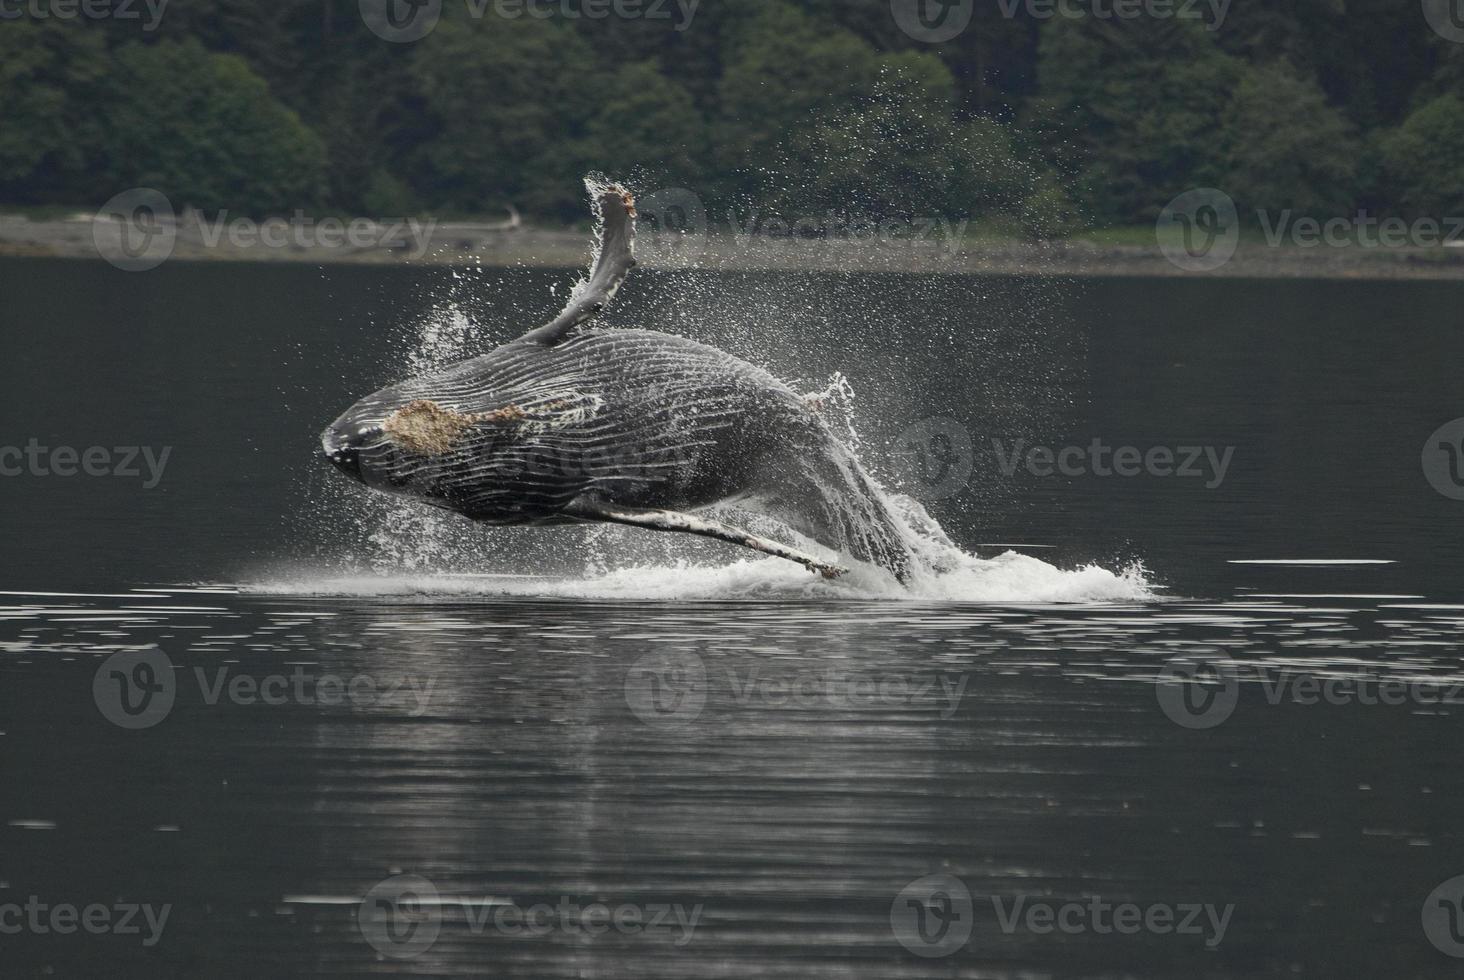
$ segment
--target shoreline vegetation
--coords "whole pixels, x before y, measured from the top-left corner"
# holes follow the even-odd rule
[[[1170,260],[1152,227],[1093,231],[1059,240],[1033,241],[982,233],[940,237],[913,232],[900,236],[803,238],[726,229],[699,235],[643,235],[636,252],[642,266],[650,269],[703,268],[736,271],[759,270],[1119,277],[1185,277],[1369,279],[1464,279],[1464,247],[1446,245],[1270,244],[1261,235],[1243,235],[1228,259],[1211,269],[1193,269]],[[271,230],[268,223],[209,228],[208,223],[180,221],[164,243],[167,260],[511,267],[578,267],[588,263],[590,237],[587,230],[413,218],[369,223],[358,219],[354,237],[344,220],[329,226],[324,219],[303,233],[299,225],[283,222]],[[7,213],[0,208],[0,256],[110,260],[118,233],[90,214]]]
[[[962,248],[948,265],[966,271],[1070,271],[1076,274],[1445,276],[1454,273],[1456,250],[1437,244],[1440,228],[1457,233],[1464,216],[1464,29],[1447,17],[1449,2],[1372,3],[1362,10],[1264,0],[1249,4],[1115,11],[1105,4],[939,3],[769,1],[687,5],[683,17],[603,16],[604,6],[565,0],[528,15],[523,4],[394,3],[390,24],[356,4],[197,0],[149,22],[17,17],[0,30],[0,210],[53,209],[41,225],[83,203],[124,201],[111,212],[169,214],[184,204],[211,215],[497,215],[520,208],[535,227],[405,256],[409,261],[579,264],[577,235],[555,236],[583,216],[583,176],[604,173],[714,219],[754,204],[798,223],[847,212],[885,222],[919,214],[956,220]],[[706,260],[736,267],[931,268],[928,251],[858,242],[745,241],[730,228],[708,241]],[[10,226],[4,247],[70,255],[73,228]],[[264,257],[399,262],[370,249],[283,245]],[[253,258],[261,252],[231,244],[204,251],[180,239],[179,256]],[[1409,244],[1366,245],[1381,221],[1407,223]],[[1239,227],[1242,248],[1213,262],[1216,235]],[[1181,246],[1155,247],[1155,222],[1170,221]],[[1339,229],[1337,242],[1308,246],[1306,226]],[[951,30],[932,33],[931,11]]]

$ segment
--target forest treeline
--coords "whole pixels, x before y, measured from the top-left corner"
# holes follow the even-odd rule
[[[579,176],[591,170],[630,176],[639,187],[690,187],[714,208],[755,206],[784,213],[953,214],[975,217],[1029,236],[1151,221],[1174,194],[1199,185],[1223,188],[1246,214],[1260,208],[1320,216],[1351,214],[1464,215],[1464,47],[1433,31],[1416,0],[1251,0],[1229,6],[1224,18],[1035,16],[1025,4],[977,2],[970,26],[948,42],[926,45],[901,31],[886,0],[704,0],[691,20],[563,15],[528,16],[472,15],[463,0],[447,0],[435,30],[413,43],[389,43],[365,27],[356,0],[174,0],[151,32],[132,21],[26,16],[0,20],[0,202],[95,206],[128,186],[155,186],[177,205],[260,215],[302,209],[371,215],[490,213],[508,203],[540,222],[572,221],[583,213]]]

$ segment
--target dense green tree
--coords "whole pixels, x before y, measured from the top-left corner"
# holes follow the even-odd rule
[[[1348,209],[1356,196],[1361,148],[1350,125],[1326,100],[1318,84],[1279,66],[1247,70],[1222,118],[1223,147],[1217,184],[1235,199],[1245,214],[1260,208],[1287,209],[1314,215],[1338,214]]]
[[[108,111],[107,174],[116,186],[147,185],[165,192],[176,205],[260,213],[314,207],[320,202],[324,188],[325,148],[294,112],[275,101],[264,81],[238,56],[208,53],[199,43],[166,41],[151,45],[129,44],[116,51],[112,80],[116,95]]]
[[[1464,101],[1452,93],[1433,99],[1415,111],[1395,130],[1384,135],[1379,141],[1386,190],[1399,207],[1413,215],[1454,216],[1464,214]]]
[[[1077,169],[1078,193],[1100,223],[1152,220],[1170,198],[1201,181],[1214,181],[1221,118],[1242,75],[1244,63],[1217,48],[1212,33],[1192,21],[1150,19],[1118,22],[1056,18],[1044,25],[1041,41],[1040,79],[1050,131],[1064,134],[1065,145],[1054,147],[1054,156]]]
[[[1403,112],[1413,91],[1432,71],[1431,41],[1441,41],[1422,23],[1419,4],[1385,0],[1289,0],[1282,2],[1232,3],[1215,37],[1224,50],[1258,66],[1284,60],[1303,76],[1316,78],[1328,101],[1361,127],[1372,127]]]
[[[1392,0],[1263,0],[1230,6],[1219,26],[1180,17],[1103,18],[1077,4],[1046,18],[1019,1],[976,5],[966,30],[942,44],[928,44],[901,31],[886,0],[771,0],[699,5],[689,23],[680,5],[657,7],[669,17],[588,16],[604,8],[514,18],[449,2],[435,31],[417,43],[388,43],[367,30],[355,0],[190,0],[171,6],[154,32],[131,20],[0,19],[0,200],[27,203],[99,204],[117,184],[156,183],[179,202],[253,209],[322,205],[391,215],[405,210],[487,211],[512,202],[532,221],[577,220],[583,212],[577,177],[592,168],[694,187],[720,216],[729,207],[803,215],[827,210],[968,215],[1043,235],[1069,226],[1075,207],[1099,224],[1148,222],[1174,193],[1206,183],[1226,187],[1243,205],[1333,212],[1354,206],[1419,212],[1454,206],[1452,98],[1464,97],[1464,47],[1439,37],[1416,6]]]
[[[586,126],[586,139],[582,151],[587,169],[598,169],[608,173],[627,174],[633,170],[654,171],[660,181],[682,185],[698,184],[703,174],[698,162],[707,151],[707,126],[686,89],[662,75],[654,62],[646,61],[627,65],[610,75],[597,89],[596,105]]]
[[[29,21],[6,22],[0,32],[0,188],[8,188],[12,199],[27,201],[51,200],[75,193],[100,155],[103,130],[102,100],[108,89],[109,57],[100,34],[77,31],[55,20]]]
[[[954,101],[954,80],[942,64],[932,56],[910,52],[885,57],[868,91],[851,94],[849,102],[809,119],[809,139],[800,143],[806,154],[801,158],[785,157],[787,168],[802,171],[788,174],[790,196],[807,208],[853,211],[863,215],[881,216],[891,211],[910,216],[946,206],[956,168],[947,143],[951,135]]]
[[[779,158],[788,163],[808,159],[815,153],[813,130],[820,117],[845,111],[872,91],[880,78],[880,57],[873,47],[849,32],[813,20],[788,3],[772,0],[730,27],[725,50],[726,65],[719,89],[719,114],[715,135],[719,162],[726,170],[744,175],[740,187],[758,187],[757,175],[771,176],[774,184],[780,183],[776,174],[768,175],[765,168]],[[791,182],[795,187],[803,174],[794,174]]]
[[[453,209],[483,210],[512,204],[531,213],[568,215],[580,212],[580,160],[577,148],[596,96],[593,52],[565,23],[528,18],[510,19],[491,17],[474,21],[444,20],[432,33],[412,47],[410,73],[430,117],[431,130],[421,144],[409,182],[426,197]]]

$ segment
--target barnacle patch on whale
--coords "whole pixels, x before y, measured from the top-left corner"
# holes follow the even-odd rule
[[[393,412],[383,423],[384,432],[398,445],[410,451],[426,455],[438,455],[449,452],[467,430],[480,423],[505,422],[525,418],[525,412],[515,405],[485,413],[464,414],[443,407],[431,400],[417,399]]]

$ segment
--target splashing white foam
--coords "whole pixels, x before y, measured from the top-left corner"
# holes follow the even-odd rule
[[[393,573],[296,575],[243,584],[239,589],[249,593],[323,596],[526,597],[659,601],[700,600],[892,599],[896,600],[1010,603],[1098,603],[1144,601],[1156,598],[1139,565],[1116,573],[1094,565],[1066,571],[1029,556],[1008,551],[990,560],[964,555],[958,567],[905,587],[884,576],[859,570],[835,581],[826,581],[789,562],[774,558],[738,560],[718,567],[686,563],[629,566],[586,577]]]
[[[659,601],[698,600],[886,600],[1007,603],[1101,603],[1147,601],[1158,597],[1142,566],[1135,564],[1116,572],[1094,565],[1068,570],[1011,550],[988,559],[966,553],[952,543],[919,503],[907,497],[886,494],[886,501],[916,560],[904,585],[882,569],[858,565],[839,579],[827,580],[781,558],[741,558],[713,565],[693,558],[706,543],[680,535],[658,535],[612,527],[590,529],[576,542],[586,569],[579,575],[432,573],[423,569],[466,565],[450,538],[429,534],[415,539],[417,551],[396,567],[376,561],[370,571],[351,568],[288,573],[241,585],[241,591],[268,594],[358,597],[378,596],[559,598]],[[829,550],[785,530],[781,533],[814,553],[835,557]],[[500,534],[523,534],[515,529],[499,529]],[[438,563],[433,556],[457,560]]]

